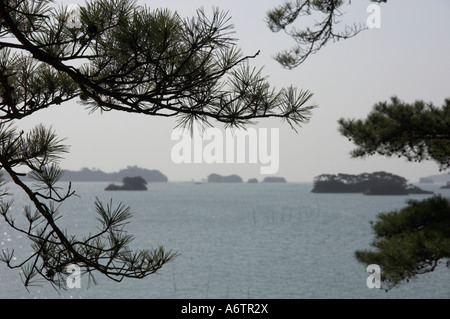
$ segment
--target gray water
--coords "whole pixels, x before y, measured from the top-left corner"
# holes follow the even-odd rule
[[[369,222],[380,212],[404,207],[406,199],[422,199],[431,195],[387,196],[366,196],[359,194],[312,194],[310,183],[264,184],[205,184],[177,183],[149,184],[147,192],[104,192],[105,183],[74,183],[73,187],[81,197],[74,197],[60,208],[64,215],[59,224],[65,225],[70,233],[84,235],[95,231],[96,216],[94,203],[96,196],[107,203],[112,197],[114,204],[122,203],[131,207],[134,215],[127,229],[137,237],[131,246],[135,249],[163,246],[182,254],[155,274],[141,280],[131,279],[116,283],[97,275],[98,285],[90,285],[86,277],[81,277],[81,288],[68,289],[59,294],[46,283],[41,287],[30,287],[28,292],[23,286],[18,270],[11,270],[0,262],[0,298],[231,298],[269,299],[336,298],[450,298],[450,269],[443,264],[432,273],[423,275],[388,292],[376,288],[370,289],[365,285],[369,272],[353,258],[355,250],[368,249],[373,236]],[[0,248],[15,248],[24,254],[29,246],[21,235],[13,231],[0,220]],[[15,209],[18,213],[26,198],[21,192],[17,192]],[[450,197],[450,190],[439,190],[439,185],[420,186]],[[13,184],[11,190],[16,192]]]

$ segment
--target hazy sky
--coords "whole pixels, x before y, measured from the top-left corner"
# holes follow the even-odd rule
[[[261,50],[260,55],[250,63],[257,68],[264,67],[263,74],[268,75],[270,83],[277,88],[293,85],[314,92],[313,100],[320,106],[314,111],[311,121],[296,133],[285,123],[275,120],[260,121],[256,128],[279,128],[280,138],[279,171],[274,175],[283,176],[289,181],[311,181],[315,176],[325,173],[345,173],[354,174],[383,170],[403,176],[415,183],[419,177],[440,173],[437,165],[432,162],[416,164],[407,162],[403,159],[392,159],[376,156],[365,159],[353,159],[348,154],[354,146],[338,133],[337,119],[342,118],[363,118],[369,113],[375,103],[387,100],[394,95],[407,102],[420,99],[440,105],[450,94],[450,0],[397,0],[381,5],[381,28],[365,30],[354,38],[329,44],[299,67],[293,70],[285,70],[272,58],[277,52],[292,45],[292,40],[283,33],[271,33],[264,21],[266,12],[283,0],[245,1],[172,0],[142,1],[152,8],[163,7],[178,11],[181,16],[191,17],[202,5],[208,13],[213,6],[228,11],[235,28],[235,36],[245,54],[251,55]],[[171,158],[171,150],[177,142],[170,139],[175,123],[175,119],[134,115],[117,112],[91,114],[75,101],[42,111],[15,124],[23,128],[28,128],[40,122],[51,125],[61,137],[66,137],[71,151],[61,163],[65,169],[76,170],[84,167],[101,169],[108,172],[116,171],[131,165],[160,170],[172,181],[177,181],[206,178],[212,172],[226,175],[237,174],[246,179],[254,177],[261,179],[265,176],[259,174],[261,164],[175,164]],[[359,0],[346,7],[345,21],[349,23],[365,23],[370,14],[366,10],[370,2],[366,0]],[[60,1],[67,5],[78,1]]]

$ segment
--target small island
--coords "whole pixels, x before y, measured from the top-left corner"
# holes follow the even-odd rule
[[[250,178],[248,181],[248,183],[258,183],[258,179],[256,178]]]
[[[124,177],[122,181],[123,185],[119,185],[111,184],[105,188],[105,191],[114,191],[118,190],[135,191],[142,191],[147,190],[146,184],[147,184],[146,180],[139,176],[135,177]]]
[[[424,190],[411,184],[407,184],[407,180],[405,178],[386,172],[375,172],[373,173],[365,173],[357,175],[341,174],[336,175],[326,174],[318,176],[314,179],[313,193],[362,193],[366,195],[397,195],[420,194],[433,194],[433,192]]]
[[[209,175],[207,180],[208,180],[209,183],[242,183],[243,181],[241,177],[237,175],[223,176],[214,173]]]
[[[263,181],[263,183],[287,183],[286,179],[283,177],[265,177]]]

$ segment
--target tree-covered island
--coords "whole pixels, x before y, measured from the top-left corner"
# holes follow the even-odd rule
[[[314,179],[314,183],[312,191],[314,193],[362,193],[366,195],[397,195],[420,194],[432,194],[433,192],[424,190],[412,184],[408,184],[406,179],[400,176],[385,172],[376,172],[372,173],[363,173],[358,175],[342,174],[332,175],[334,174],[323,174],[318,176]]]

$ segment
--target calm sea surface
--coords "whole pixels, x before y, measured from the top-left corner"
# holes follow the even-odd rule
[[[157,273],[141,280],[126,280],[118,284],[97,275],[98,285],[90,285],[86,277],[81,277],[81,288],[68,289],[60,295],[50,286],[32,287],[28,291],[23,287],[18,270],[10,270],[0,262],[0,298],[270,298],[450,298],[450,270],[443,263],[433,273],[422,276],[387,293],[380,289],[369,289],[366,284],[367,274],[365,267],[354,260],[354,251],[368,248],[372,238],[370,223],[378,213],[404,207],[406,199],[423,199],[430,195],[390,196],[366,196],[358,194],[312,194],[312,183],[264,184],[206,184],[176,183],[150,184],[147,192],[104,192],[107,183],[74,183],[73,187],[81,197],[74,197],[60,208],[63,214],[60,224],[65,226],[70,234],[86,235],[96,231],[95,197],[105,202],[122,203],[131,207],[134,215],[127,229],[136,237],[131,248],[139,249],[160,246],[179,252],[180,256]],[[19,233],[14,232],[0,219],[0,248],[15,248],[23,254],[30,246]],[[423,188],[450,196],[450,190],[440,190],[438,185],[419,185]],[[19,212],[26,198],[19,191],[15,200],[15,211]],[[16,192],[15,185],[10,185],[11,191]]]

